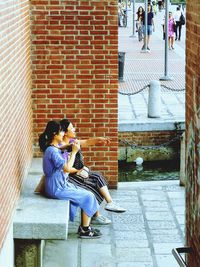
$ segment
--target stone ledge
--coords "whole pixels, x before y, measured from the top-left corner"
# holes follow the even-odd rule
[[[39,181],[42,174],[37,171],[37,174],[33,174],[33,168],[31,168],[31,174],[29,174],[24,182],[23,187],[19,201],[17,206],[16,211],[13,222],[13,234],[14,238],[21,239],[67,239],[68,230],[69,212],[69,202],[67,201],[46,198],[41,195],[34,193],[34,189]]]
[[[152,122],[149,122],[150,119],[146,119],[146,122],[144,119],[144,122],[138,122],[134,121],[133,123],[129,123],[123,122],[119,123],[118,127],[118,131],[121,132],[138,132],[161,131],[172,131],[177,130],[177,126],[178,126],[178,130],[185,130],[185,122],[183,121],[177,121],[179,122],[171,121],[164,121],[156,119],[152,119],[151,118]]]

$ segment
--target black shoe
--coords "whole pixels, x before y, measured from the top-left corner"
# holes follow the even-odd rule
[[[89,226],[91,230],[92,230],[98,233],[101,233],[99,229],[94,228],[90,226]],[[79,234],[82,230],[82,226],[80,225],[78,228],[77,234]]]
[[[177,38],[175,38],[175,41],[177,41]]]
[[[150,51],[150,48],[148,46],[147,49],[148,50]]]
[[[85,230],[81,227],[83,226],[79,226],[78,230],[79,238],[88,239],[100,238],[102,235],[103,234],[99,231],[101,230],[95,229],[89,226],[87,230]]]

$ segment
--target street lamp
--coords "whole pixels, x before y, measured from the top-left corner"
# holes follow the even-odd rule
[[[168,75],[168,29],[169,13],[169,0],[165,0],[165,57],[164,72],[164,76],[159,79],[162,81],[169,81],[173,79]]]
[[[131,38],[136,37],[135,34],[135,0],[133,0],[132,4],[133,2],[133,31],[131,36],[129,37]]]

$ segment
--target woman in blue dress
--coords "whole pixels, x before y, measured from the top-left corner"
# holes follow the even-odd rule
[[[93,193],[74,185],[68,181],[68,172],[73,166],[76,154],[80,148],[79,142],[75,142],[72,146],[72,150],[70,158],[66,161],[62,156],[62,153],[58,145],[63,139],[64,133],[61,129],[60,123],[56,121],[49,121],[44,132],[40,135],[39,140],[39,144],[41,149],[44,153],[43,160],[43,169],[45,176],[45,192],[48,197],[57,199],[66,200],[70,201],[70,220],[74,221],[78,206],[81,210],[81,224],[78,230],[79,237],[84,238],[97,238],[101,236],[101,234],[99,230],[91,228],[90,225],[91,217],[98,211],[99,207],[98,203]]]

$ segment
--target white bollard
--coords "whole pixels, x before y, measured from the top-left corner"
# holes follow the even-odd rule
[[[148,117],[151,118],[159,118],[161,115],[161,89],[160,82],[156,80],[154,80],[150,82],[149,94],[148,101]]]

